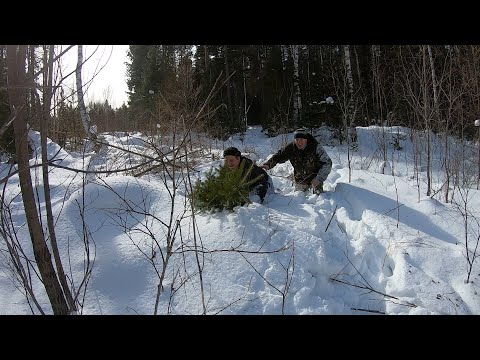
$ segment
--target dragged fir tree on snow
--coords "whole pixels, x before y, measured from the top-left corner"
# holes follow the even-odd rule
[[[196,183],[192,193],[193,207],[200,211],[221,211],[225,209],[230,210],[237,206],[241,206],[251,202],[249,198],[249,187],[260,179],[261,175],[251,180],[248,180],[249,175],[253,168],[253,163],[244,175],[243,173],[246,162],[242,161],[237,169],[233,170],[223,166],[217,169],[212,169],[206,173],[206,178],[202,181]]]

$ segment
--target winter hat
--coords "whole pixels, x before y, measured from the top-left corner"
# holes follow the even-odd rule
[[[296,130],[295,130],[294,134],[294,138],[300,138],[307,139],[308,137],[307,138],[308,133],[307,129],[303,128],[301,128]]]
[[[241,156],[241,152],[236,148],[234,147],[230,147],[226,149],[225,149],[223,153],[223,157],[225,157],[229,155],[234,156]]]

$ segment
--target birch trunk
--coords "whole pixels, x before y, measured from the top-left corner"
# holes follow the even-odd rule
[[[248,113],[247,104],[247,100],[246,81],[246,74],[245,61],[245,57],[246,56],[242,55],[242,60],[243,74],[243,78],[244,98],[244,119],[245,131],[247,130],[248,126],[248,116],[247,111]]]
[[[353,78],[349,45],[344,45],[345,69],[346,76],[348,89],[348,97],[346,113],[344,120],[345,131],[347,143],[347,153],[349,172],[349,184],[351,181],[351,176],[352,170],[351,165],[350,142],[350,127],[353,122],[354,106],[354,99]]]
[[[293,88],[294,92],[293,99],[293,123],[296,128],[300,122],[301,118],[301,111],[302,107],[301,96],[299,81],[299,45],[291,45],[291,51],[293,62]]]
[[[380,61],[380,50],[378,46],[372,44],[371,49],[372,63],[372,74],[373,78],[372,85],[372,96],[374,103],[375,113],[378,118],[383,119],[383,113],[381,93],[381,82],[379,69]]]
[[[86,110],[84,99],[83,86],[81,74],[83,63],[83,46],[78,44],[78,52],[76,74],[76,81],[78,101],[78,105],[81,117],[82,122],[85,132],[87,138],[91,140],[96,140],[96,132],[91,126],[91,121],[89,116]]]
[[[430,65],[431,74],[432,78],[432,82],[434,101],[434,105],[435,115],[438,116],[438,95],[437,88],[438,86],[436,78],[434,65],[432,53],[430,44],[427,47]]]
[[[354,105],[353,101],[354,91],[353,78],[349,45],[344,45],[345,68],[348,90],[347,117],[345,120],[345,127],[348,132],[348,126],[353,122],[352,118],[354,110]]]
[[[425,51],[427,46],[422,46],[423,60],[423,67],[424,87],[423,85],[424,91],[424,117],[425,121],[426,141],[426,146],[427,168],[427,190],[426,195],[429,196],[431,195],[431,146],[430,131],[431,125],[430,116],[428,113],[428,108],[427,104],[428,98],[428,94],[426,74],[427,74],[426,56]],[[427,48],[430,49],[430,47]]]
[[[228,46],[224,44],[224,59],[226,75],[227,83],[226,82],[227,95],[228,109],[229,113],[230,123],[234,123],[233,107],[232,103],[230,85],[230,74],[229,70],[228,53]]]

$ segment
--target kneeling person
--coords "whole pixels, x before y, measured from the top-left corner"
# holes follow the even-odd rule
[[[241,163],[244,162],[244,164],[242,176],[246,176],[245,180],[249,181],[261,176],[258,180],[249,186],[249,196],[252,201],[263,203],[264,200],[267,194],[272,194],[274,191],[272,178],[264,170],[255,164],[252,160],[242,156],[240,151],[234,147],[226,148],[223,153],[225,165],[228,169],[234,170],[238,169]]]
[[[332,168],[332,162],[327,153],[317,140],[304,128],[294,131],[294,141],[281,149],[260,167],[266,170],[271,169],[280,163],[288,162],[289,160],[294,170],[295,190],[307,191],[308,189],[313,188],[313,191],[318,194],[323,192],[323,185]]]

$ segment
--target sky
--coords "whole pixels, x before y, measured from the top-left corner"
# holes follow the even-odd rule
[[[192,214],[185,202],[188,194],[180,177],[175,177],[179,185],[173,203],[167,188],[172,189],[172,181],[158,173],[136,177],[124,173],[96,178],[89,174],[85,179],[79,174],[60,168],[49,168],[55,228],[63,263],[77,290],[80,286],[85,270],[84,228],[90,238],[93,267],[86,290],[80,292],[83,306],[78,313],[89,315],[154,315],[162,258],[159,249],[165,250],[167,232],[175,239],[175,253],[169,260],[157,309],[157,314],[291,315],[480,315],[480,260],[473,263],[470,282],[466,283],[468,269],[464,225],[458,206],[440,201],[441,191],[432,197],[426,196],[426,174],[422,166],[417,179],[413,166],[413,149],[408,129],[400,127],[385,128],[373,126],[357,128],[358,146],[352,153],[350,182],[346,146],[332,140],[328,128],[315,129],[314,133],[333,161],[333,167],[324,185],[326,192],[320,195],[295,191],[289,176],[293,170],[290,163],[279,164],[268,172],[275,186],[275,193],[262,204],[253,203],[227,211]],[[194,144],[205,144],[190,173],[194,182],[205,177],[206,172],[221,165],[223,148],[235,146],[259,165],[294,137],[291,133],[268,138],[259,127],[250,127],[244,135],[237,134],[225,141],[213,140],[200,134],[193,137]],[[93,158],[91,153],[68,152],[49,141],[47,152],[64,166],[79,168],[122,169],[138,164],[139,160],[113,147]],[[6,256],[0,257],[0,314],[31,314],[32,310],[14,278]],[[13,225],[28,257],[33,257],[19,191],[19,180],[16,174],[7,183],[4,198],[10,207]],[[134,151],[148,151],[147,139],[139,133],[105,135],[105,140],[114,145]],[[467,208],[472,218],[480,219],[480,197],[476,187],[454,192],[454,203]],[[433,187],[437,190],[443,181],[440,162],[441,140],[434,138]],[[468,222],[469,255],[479,254],[478,239],[480,228],[477,222]],[[38,280],[32,275],[38,302],[47,314],[51,312],[46,294]],[[30,131],[36,148],[31,164],[40,161],[38,133]],[[379,154],[384,143],[387,148],[389,164],[385,167]],[[472,152],[472,164],[476,164],[477,148],[473,145],[466,150]],[[6,163],[0,163],[0,179],[9,171]],[[170,220],[180,227],[175,231],[166,232]],[[40,175],[34,183],[40,191],[43,187]],[[39,191],[40,209],[44,210],[43,192]],[[5,254],[5,239],[0,239],[1,253]],[[31,177],[42,174],[38,168],[33,168]],[[157,145],[167,148],[169,139]],[[461,194],[466,195],[466,204],[461,202]],[[204,252],[194,253],[195,245]],[[82,226],[82,214],[87,227]]]
[[[94,101],[103,102],[106,98],[113,108],[121,107],[123,103],[127,103],[128,99],[127,93],[128,89],[126,82],[126,72],[127,52],[130,45],[84,45],[83,54],[84,62],[90,55],[94,54],[89,60],[85,62],[82,74],[82,80],[85,85],[85,90],[86,103]],[[77,46],[73,46],[62,59],[65,74],[70,70],[75,69],[77,62]],[[66,81],[67,85],[72,86],[75,84],[75,74]]]

